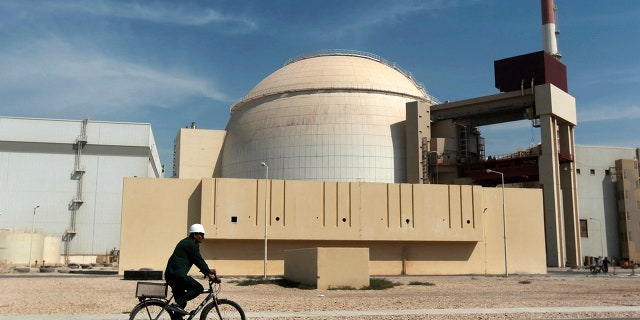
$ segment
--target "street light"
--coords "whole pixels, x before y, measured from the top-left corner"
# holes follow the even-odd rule
[[[502,203],[503,225],[503,232],[504,254],[505,276],[508,277],[508,267],[507,244],[507,227],[505,207],[505,201],[504,178],[504,173],[488,169],[487,168],[486,172],[489,173],[500,174],[501,176],[502,190]]]
[[[589,220],[593,220],[598,221],[600,228],[600,236],[601,254],[602,259],[604,256],[604,240],[603,242],[604,235],[602,223],[599,219],[595,218],[589,218]]]
[[[34,228],[36,209],[40,208],[39,207],[39,205],[35,207],[34,207],[33,211],[32,224],[31,237],[29,253],[29,267],[30,269],[32,265],[31,262],[32,254],[33,238]]]
[[[267,279],[267,241],[268,237],[267,232],[267,227],[268,211],[267,213],[268,205],[268,185],[269,167],[265,162],[261,162],[261,166],[265,167],[266,171],[265,176],[265,185],[264,216],[265,214],[264,221],[264,274],[263,279]]]

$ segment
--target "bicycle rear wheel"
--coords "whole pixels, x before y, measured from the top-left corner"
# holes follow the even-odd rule
[[[210,320],[214,319],[219,320],[233,319],[242,320],[246,320],[244,312],[238,304],[233,301],[224,299],[219,299],[218,304],[219,315],[216,309],[216,304],[214,301],[203,308],[200,319],[203,320]]]
[[[152,319],[165,320],[171,320],[171,316],[168,311],[164,309],[165,302],[158,300],[148,300],[143,302],[139,304],[131,311],[129,319],[132,320],[148,320]]]

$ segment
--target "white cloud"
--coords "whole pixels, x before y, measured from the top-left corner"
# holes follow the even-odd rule
[[[637,86],[640,82],[640,66],[632,62],[622,60],[621,62],[616,60],[614,65],[608,65],[604,67],[598,67],[577,71],[579,72],[576,76],[577,81],[572,83],[585,88],[605,85],[610,86],[614,84],[618,86],[632,85]]]
[[[348,23],[339,28],[338,32],[342,33],[346,33],[355,29],[363,30],[367,30],[374,26],[397,22],[406,16],[427,12],[433,15],[436,11],[454,7],[473,5],[479,1],[474,0],[466,1],[448,0],[450,1],[439,0],[420,0],[418,1],[393,1],[384,5],[378,6],[373,5],[365,8],[365,12],[359,11],[356,16],[352,16]]]
[[[611,120],[632,119],[636,119],[640,118],[640,106],[629,106],[627,107],[602,107],[594,108],[582,111],[578,110],[578,122],[584,122],[607,121]]]
[[[36,3],[19,1],[15,2],[9,1],[0,3],[0,7],[13,10],[20,9],[39,14],[49,15],[70,14],[90,15],[108,18],[118,18],[145,21],[161,24],[167,24],[201,26],[216,23],[223,24],[227,27],[231,26],[234,31],[257,29],[256,23],[248,18],[225,14],[210,8],[188,6],[183,3],[170,1],[165,4],[161,2],[133,2],[91,1],[60,0],[58,1],[43,1]]]
[[[102,2],[97,6],[92,3],[80,2],[82,3],[73,3],[78,5],[79,9],[88,13],[101,16],[125,18],[127,19],[148,21],[156,23],[165,23],[183,25],[192,25],[199,26],[214,23],[229,23],[243,26],[248,29],[253,29],[256,27],[255,23],[247,19],[237,17],[230,15],[224,15],[217,11],[209,8],[188,8],[177,6],[172,2],[171,7],[163,6],[156,3],[143,4],[137,3],[130,3],[124,4],[120,3]]]
[[[183,74],[167,72],[164,68],[160,69],[110,57],[100,53],[82,51],[58,39],[34,42],[27,46],[5,50],[0,55],[0,70],[4,70],[0,81],[0,95],[4,98],[0,104],[0,114],[15,114],[18,109],[21,114],[70,114],[74,113],[100,115],[122,112],[141,107],[148,106],[167,108],[178,105],[187,99],[202,98],[227,102],[231,100],[216,89],[214,84],[207,80]]]

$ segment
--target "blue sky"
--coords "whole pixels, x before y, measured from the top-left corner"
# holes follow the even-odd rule
[[[424,85],[430,94],[441,100],[453,101],[499,93],[494,87],[493,60],[542,50],[540,0],[399,0],[161,1],[44,1],[2,0],[0,6],[0,116],[76,119],[151,123],[162,160],[170,177],[173,142],[177,131],[195,121],[200,128],[224,129],[232,105],[264,78],[281,67],[287,59],[325,49],[349,49],[369,52],[396,63]],[[640,132],[640,15],[640,1],[555,0],[558,10],[559,48],[568,72],[569,92],[576,98],[579,124],[576,128],[576,142],[580,145],[638,147]],[[539,132],[525,121],[480,128],[487,141],[486,154],[498,155],[528,147],[539,141]]]

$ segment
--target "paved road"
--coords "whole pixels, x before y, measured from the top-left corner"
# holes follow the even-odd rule
[[[547,313],[569,313],[592,312],[640,312],[640,305],[638,306],[623,306],[573,307],[556,307],[534,308],[497,308],[475,309],[427,309],[405,310],[378,310],[356,311],[320,311],[298,312],[265,312],[257,313],[251,312],[247,313],[247,318],[252,319],[273,319],[289,317],[312,318],[342,317],[346,318],[360,316],[381,316],[426,315],[433,315],[456,314],[462,315],[477,314],[516,314],[520,313],[539,314],[541,318]],[[91,315],[36,315],[14,316],[0,316],[0,320],[48,320],[53,318],[61,320],[124,320],[128,319],[128,314],[93,314]]]

